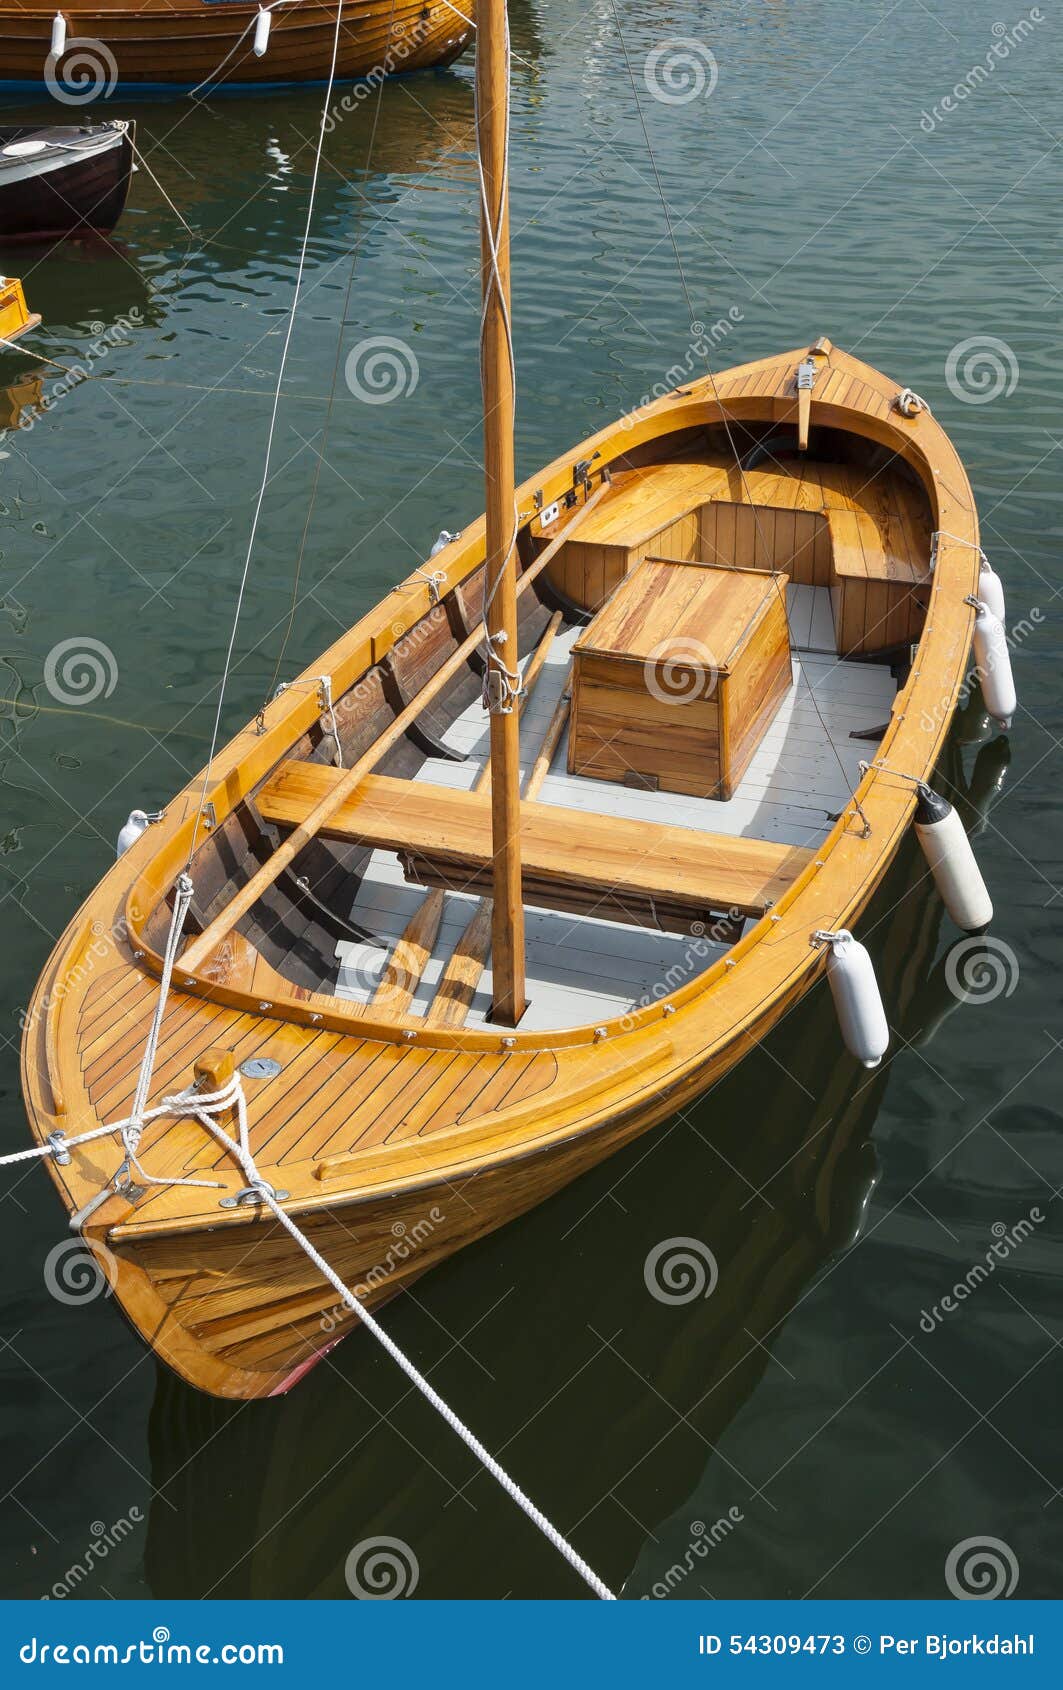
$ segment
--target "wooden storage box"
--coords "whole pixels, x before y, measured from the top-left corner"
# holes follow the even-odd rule
[[[626,578],[574,646],[572,708],[568,768],[571,773],[643,787],[719,799],[730,799],[792,680],[785,598],[787,575],[648,557]]]

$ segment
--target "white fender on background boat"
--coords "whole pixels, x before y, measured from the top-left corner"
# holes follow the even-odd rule
[[[271,12],[260,7],[255,23],[253,42],[253,53],[260,58],[264,56],[266,52],[271,28]]]
[[[845,929],[834,932],[816,932],[812,942],[828,944],[827,975],[844,1043],[851,1054],[867,1068],[877,1067],[889,1044],[890,1033],[871,958],[866,948]]]
[[[939,894],[951,918],[960,928],[972,933],[984,931],[993,919],[993,905],[963,824],[955,808],[945,799],[925,785],[920,785],[915,816],[915,829]]]
[[[52,25],[50,51],[51,56],[57,59],[62,57],[66,50],[67,32],[67,23],[65,17],[61,12],[56,13]]]
[[[991,715],[1006,729],[1010,727],[1017,705],[1009,648],[1003,624],[984,601],[977,599],[972,601],[977,612],[973,637],[974,652],[984,699]]]

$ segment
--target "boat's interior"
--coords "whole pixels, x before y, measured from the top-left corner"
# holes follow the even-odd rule
[[[719,427],[664,438],[613,461],[609,491],[520,599],[522,839],[529,1000],[522,1031],[592,1024],[668,994],[713,963],[790,885],[851,799],[862,759],[873,757],[922,628],[929,591],[932,514],[925,489],[902,459],[858,436],[823,428],[800,453],[794,429],[765,423],[737,430],[741,469]],[[482,662],[474,653],[239,924],[219,966],[240,975],[240,954],[261,956],[299,994],[313,993],[470,1027],[491,1024],[489,719],[481,702]],[[204,842],[195,857],[192,929],[200,932],[475,629],[481,612],[482,568],[446,594],[379,659]],[[526,572],[571,516],[565,508],[542,511],[520,531],[520,564]],[[151,937],[160,942],[168,916],[160,907]]]

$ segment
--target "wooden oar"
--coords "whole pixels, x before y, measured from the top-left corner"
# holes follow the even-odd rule
[[[434,948],[444,908],[445,891],[438,889],[428,893],[416,910],[394,946],[384,973],[370,1001],[373,1008],[393,1015],[404,1014],[409,1007]],[[558,610],[551,618],[525,671],[519,708],[522,713],[541,672],[562,620],[562,613]],[[473,790],[478,793],[486,792],[491,780],[491,767],[489,759],[477,778]]]
[[[188,945],[175,971],[179,979],[194,973],[241,917],[247,913],[284,870],[309,843],[445,685],[457,673],[483,639],[483,628],[477,628],[462,642],[429,681],[300,824],[232,898],[210,924]],[[606,479],[517,581],[517,595],[524,593],[609,490],[610,483]]]
[[[463,1024],[475,995],[490,952],[492,933],[492,899],[486,898],[480,901],[469,920],[444,969],[436,993],[425,1017],[425,1024],[432,1026],[454,1026]],[[565,689],[555,708],[522,796],[528,799],[536,798],[549,771],[550,765],[568,719],[571,695]]]

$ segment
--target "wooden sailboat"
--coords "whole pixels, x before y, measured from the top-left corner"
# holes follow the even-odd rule
[[[976,511],[963,466],[934,416],[895,383],[825,339],[691,382],[605,428],[513,491],[502,7],[482,6],[479,24],[487,515],[432,556],[279,695],[152,821],[130,818],[124,852],[64,933],[28,1007],[22,1074],[32,1129],[70,1215],[98,1253],[125,1313],[161,1357],[190,1382],[223,1397],[282,1393],[356,1320],[235,1163],[186,1108],[148,1121],[132,1167],[114,1134],[66,1148],[79,1134],[130,1117],[163,978],[172,964],[146,1103],[189,1090],[216,1096],[237,1065],[247,1100],[248,1141],[261,1181],[368,1309],[387,1300],[444,1257],[526,1210],[693,1098],[743,1056],[823,973],[828,935],[852,925],[884,876],[942,747],[967,665],[980,567]]]
[[[42,90],[46,78],[78,88],[81,104],[92,87],[104,99],[117,87],[258,87],[297,82],[323,82],[329,77],[336,29],[336,4],[331,0],[282,0],[266,7],[270,17],[267,41],[262,42],[259,4],[235,0],[118,0],[113,5],[94,0],[64,0],[59,15],[67,21],[56,51],[56,6],[0,0],[0,84]],[[449,65],[467,48],[474,27],[467,7],[440,0],[361,0],[345,7],[336,62],[336,79],[347,80]]]

